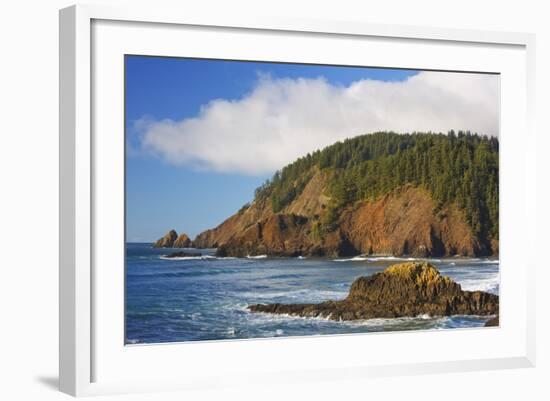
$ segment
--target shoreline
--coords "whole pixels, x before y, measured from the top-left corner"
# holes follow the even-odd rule
[[[413,261],[430,260],[451,261],[480,261],[485,262],[489,261],[497,263],[500,263],[500,257],[491,255],[487,256],[472,256],[454,255],[436,256],[416,257],[408,255],[395,255],[383,253],[373,254],[362,254],[351,256],[343,256],[339,257],[327,256],[312,256],[298,255],[294,256],[286,255],[273,255],[268,254],[252,255],[248,255],[243,257],[229,256],[216,256],[216,252],[218,248],[195,248],[191,247],[179,248],[171,247],[157,248],[153,247],[154,242],[125,242],[125,248],[129,245],[138,246],[145,246],[155,250],[167,252],[167,254],[162,255],[167,260],[173,259],[177,260],[177,257],[168,257],[169,254],[183,251],[200,252],[207,252],[209,253],[197,255],[195,258],[201,256],[205,258],[220,259],[240,259],[244,260],[265,259],[276,259],[331,260],[336,262],[359,261]]]

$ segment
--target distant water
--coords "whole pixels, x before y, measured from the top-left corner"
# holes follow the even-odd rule
[[[413,318],[379,319],[345,322],[339,322],[316,318],[291,317],[248,312],[245,306],[256,303],[314,303],[345,298],[354,279],[380,271],[391,264],[409,259],[386,257],[363,257],[335,259],[307,258],[215,258],[213,250],[186,250],[190,252],[200,252],[209,256],[168,259],[161,257],[178,249],[152,249],[151,244],[128,243],[127,250],[126,293],[126,343],[149,343],[313,335],[424,329],[445,329],[483,326],[488,317],[466,316],[440,317],[421,316]],[[440,272],[459,282],[464,290],[480,290],[499,294],[499,265],[497,260],[449,258],[447,259],[426,259],[438,268]]]

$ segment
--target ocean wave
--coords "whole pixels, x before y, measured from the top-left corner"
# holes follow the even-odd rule
[[[247,255],[246,259],[264,259],[268,257],[267,255]]]
[[[446,320],[451,319],[451,317],[432,317],[428,315],[421,315],[414,317],[382,318],[377,318],[357,320],[333,320],[330,316],[301,316],[289,314],[275,314],[260,312],[249,312],[251,323],[264,324],[280,324],[284,322],[295,321],[300,321],[326,325],[324,324],[343,326],[351,328],[357,328],[366,327],[375,329],[390,328],[398,326],[418,326],[418,325],[426,327],[442,324]]]
[[[369,258],[360,256],[358,256],[351,258],[337,259],[333,259],[334,262],[341,262],[358,261],[365,261],[369,260]]]
[[[463,264],[467,265],[470,264],[477,265],[484,264],[495,265],[499,265],[499,259],[475,258],[458,256],[456,257],[448,258],[444,258],[439,261],[451,264]],[[436,259],[427,259],[431,261]]]
[[[189,260],[200,260],[207,259],[207,257],[199,256],[192,256],[174,257],[170,257],[163,255],[158,257],[160,258],[158,259],[174,261]]]
[[[249,298],[265,300],[280,298],[287,300],[284,302],[296,302],[297,299],[300,302],[316,302],[325,301],[330,299],[335,300],[345,298],[348,294],[347,287],[346,290],[322,290],[304,289],[285,291],[261,292],[263,293],[249,292],[239,293],[239,295]]]
[[[372,257],[362,256],[354,256],[356,257],[339,259],[333,259],[333,261],[338,262],[346,262],[353,261],[351,262],[360,261],[369,261],[373,262],[380,261],[408,261],[423,260],[427,259],[419,259],[411,257],[407,257],[385,256]],[[440,262],[440,260],[434,259],[429,260],[435,262]]]
[[[306,275],[298,273],[295,273],[297,274],[292,273],[286,273],[288,274],[284,274],[274,275],[267,278],[272,279],[287,279],[302,278]]]
[[[487,274],[482,277],[469,278],[459,279],[456,280],[461,286],[463,290],[474,291],[482,291],[492,293],[498,295],[499,291],[500,277],[498,272]]]
[[[169,257],[165,255],[161,255],[163,256],[159,256],[159,259],[166,260],[175,260],[179,261],[186,260],[229,260],[236,259],[238,258],[232,257],[220,257],[209,255],[192,256],[174,257]]]
[[[346,321],[340,322],[350,326],[355,327],[359,326],[362,327],[387,327],[404,325],[414,323],[421,323],[423,324],[430,323],[430,321],[435,322],[441,319],[446,319],[443,317],[432,317],[426,314],[413,317],[383,318],[376,318],[360,320]]]
[[[387,256],[382,256],[378,257],[374,257],[366,258],[370,261],[412,261],[419,260],[419,259],[411,257],[405,257]]]
[[[478,262],[475,263],[480,264],[484,264],[499,265],[499,260],[482,260]]]

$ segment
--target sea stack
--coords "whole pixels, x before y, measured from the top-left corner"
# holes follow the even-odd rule
[[[178,235],[176,231],[172,229],[168,233],[158,240],[157,240],[153,246],[155,248],[171,248],[178,237]]]
[[[175,248],[187,248],[192,247],[192,242],[188,236],[184,233],[181,233],[173,243],[172,247]]]
[[[426,262],[410,262],[393,265],[381,272],[365,277],[360,277],[352,283],[349,294],[344,300],[323,302],[318,304],[259,304],[251,305],[247,308],[253,312],[260,312],[308,317],[321,317],[333,320],[352,320],[377,318],[415,317],[426,314],[433,316],[468,315],[479,315],[488,316],[498,314],[499,308],[499,296],[481,291],[463,291],[460,285],[448,277],[442,276],[434,266]]]

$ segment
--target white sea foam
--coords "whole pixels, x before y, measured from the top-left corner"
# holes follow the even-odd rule
[[[158,257],[160,258],[158,259],[167,260],[179,261],[186,260],[227,260],[236,259],[238,258],[232,257],[218,257],[210,255],[187,256],[177,257],[170,257],[163,255]]]
[[[318,324],[335,324],[347,326],[351,328],[355,327],[390,328],[393,326],[398,326],[412,324],[432,325],[432,322],[442,324],[445,319],[450,319],[446,317],[432,317],[428,315],[420,315],[416,317],[382,318],[376,318],[360,320],[333,320],[330,315],[324,316],[308,317],[289,314],[275,314],[260,312],[249,313],[250,322],[256,322],[260,324],[279,324],[286,321],[307,321]]]
[[[404,257],[386,256],[383,256],[379,257],[372,257],[367,259],[370,261],[412,261],[425,260],[427,259],[408,257]],[[440,262],[440,260],[434,259],[430,259],[430,261],[435,262]]]
[[[247,255],[247,258],[250,259],[263,259],[267,258],[267,255],[256,255],[250,256],[252,255]]]
[[[499,272],[485,274],[481,277],[458,279],[457,281],[461,286],[463,290],[476,291],[476,290],[498,294],[499,285],[500,281]]]
[[[427,259],[421,259],[410,257],[383,256],[374,256],[370,257],[362,255],[357,256],[350,258],[345,258],[333,259],[333,261],[338,262],[346,262],[353,261],[351,262],[362,261],[369,261],[373,262],[380,261],[408,261],[423,260]],[[429,259],[430,261],[435,262],[441,262],[437,259]]]
[[[365,327],[363,326],[372,327],[383,327],[395,325],[399,325],[416,321],[421,320],[427,320],[430,318],[414,317],[401,317],[397,318],[376,318],[361,320],[345,321],[341,322],[349,326],[358,326]]]
[[[361,256],[357,256],[352,258],[336,259],[333,259],[333,261],[337,262],[341,262],[358,261],[365,261],[369,260],[369,258]]]
[[[192,256],[176,257],[160,256],[159,258],[163,260],[180,260],[178,261],[185,260],[200,260],[205,259],[201,256]]]
[[[239,295],[247,298],[266,299],[284,298],[292,301],[293,302],[318,302],[330,299],[335,300],[345,298],[348,294],[347,289],[342,291],[332,290],[298,289],[300,290],[263,292],[240,292]]]

